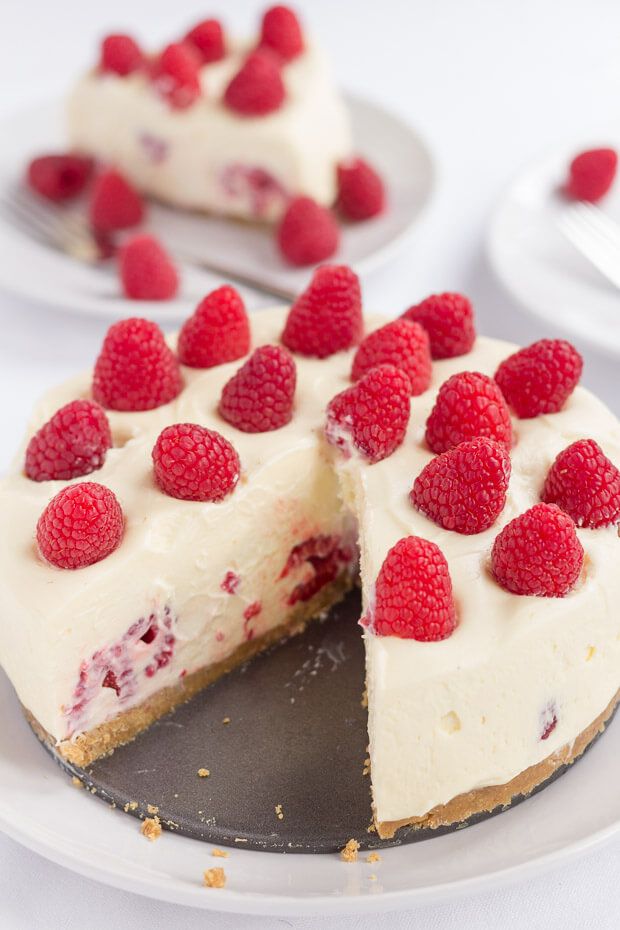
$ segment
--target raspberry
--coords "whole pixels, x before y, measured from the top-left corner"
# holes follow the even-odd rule
[[[445,529],[468,535],[483,532],[491,526],[504,508],[511,468],[510,458],[504,445],[486,437],[463,442],[430,461],[415,480],[410,496],[411,503],[437,524]]]
[[[148,235],[138,235],[126,242],[120,253],[119,270],[124,293],[128,298],[138,300],[168,300],[176,294],[178,287],[178,275],[175,267],[162,245],[155,237]]]
[[[456,610],[452,593],[452,585],[447,562],[439,547],[432,542],[412,535],[399,540],[389,551],[382,565],[376,581],[374,610],[371,620],[373,632],[379,636],[393,636],[425,642],[436,642],[447,638],[453,633],[456,626]]]
[[[554,504],[540,503],[509,522],[495,540],[491,557],[492,571],[498,583],[507,590],[515,594],[548,597],[563,597],[573,588],[580,574],[584,556],[584,550],[576,534],[575,525],[570,517]]]
[[[193,315],[186,320],[179,334],[177,351],[180,360],[183,364],[196,368],[208,368],[241,358],[250,351],[250,325],[243,301],[238,293],[233,287],[226,285],[211,292],[200,302]]]
[[[184,500],[218,502],[231,493],[238,481],[240,473],[239,458],[231,443],[219,433],[196,424],[182,423],[169,426],[161,432],[152,451],[155,479],[160,488],[169,496]]]
[[[219,405],[219,411],[222,417],[238,429],[250,433],[271,431],[285,426],[292,418],[296,379],[296,367],[292,356],[284,349],[278,346],[268,345],[257,348],[245,363],[223,388]]]
[[[354,356],[351,376],[353,380],[359,380],[368,370],[381,364],[391,364],[405,372],[410,380],[412,395],[418,395],[424,392],[429,386],[431,378],[431,360],[428,334],[419,324],[400,319],[390,322],[366,336]]]
[[[268,48],[280,56],[285,62],[297,57],[303,50],[304,46],[302,31],[298,20],[294,12],[286,6],[278,5],[267,10],[263,16],[259,46]]]
[[[286,93],[278,62],[274,56],[267,51],[259,50],[250,53],[237,73],[233,76],[224,93],[224,101],[229,108],[242,115],[251,117],[265,115],[280,108],[285,98]]]
[[[332,256],[338,249],[340,238],[340,230],[332,212],[307,196],[299,196],[291,200],[277,230],[277,242],[282,255],[291,265],[300,266],[316,264]]]
[[[426,422],[426,442],[432,451],[438,453],[444,452],[467,440],[482,437],[494,439],[509,448],[512,442],[512,426],[509,411],[501,391],[492,379],[478,372],[461,372],[450,377],[440,388],[433,408]]]
[[[102,560],[118,547],[124,531],[124,518],[119,502],[111,490],[95,482],[84,482],[68,486],[60,491],[49,503],[38,520],[36,532],[40,553],[46,561],[60,568],[79,569]]]
[[[516,352],[501,363],[495,375],[495,379],[507,402],[519,418],[532,418],[539,415],[559,412],[579,381],[583,367],[583,358],[568,341],[553,339],[543,339]]]
[[[341,163],[337,166],[337,180],[338,186],[337,205],[342,214],[350,220],[358,221],[368,219],[379,214],[383,211],[385,203],[385,194],[383,182],[377,172],[363,158],[353,158]]]
[[[405,436],[410,414],[411,385],[406,373],[391,365],[381,365],[370,370],[358,383],[335,396],[330,402],[327,409],[326,438],[330,443],[339,447],[346,456],[350,456],[350,444],[373,464],[391,455],[401,444]]]
[[[67,480],[88,474],[102,467],[108,449],[113,445],[109,423],[105,413],[99,405],[89,400],[76,400],[60,408],[37,432],[28,443],[25,460],[25,471],[28,477],[35,481],[56,480]]]
[[[620,471],[604,454],[599,445],[593,439],[584,439],[575,442],[559,453],[547,475],[541,496],[544,502],[556,504],[571,517],[578,526],[592,529],[620,522]]]
[[[163,334],[156,324],[142,318],[129,318],[113,324],[108,330],[100,353],[95,364],[92,389],[95,400],[106,408],[122,411],[138,411],[156,408],[173,400],[182,390],[183,385],[177,360],[165,341]]]
[[[297,299],[289,311],[281,341],[293,351],[306,356],[324,358],[357,344],[362,337],[363,327],[360,282],[356,274],[347,266],[325,265],[316,270],[308,287]]]
[[[101,72],[111,72],[122,76],[126,76],[142,67],[145,61],[144,56],[139,46],[131,36],[123,34],[113,34],[105,37],[101,45],[101,51],[99,67]]]
[[[617,168],[617,152],[611,148],[602,148],[582,152],[576,156],[570,164],[566,191],[572,198],[594,202],[600,200],[609,190],[614,180]]]
[[[95,180],[92,191],[89,209],[89,216],[91,225],[100,232],[108,232],[119,229],[125,229],[139,224],[143,219],[145,210],[143,201],[139,194],[121,173],[114,169],[107,169],[100,173]]]
[[[203,64],[211,63],[220,60],[225,56],[226,52],[223,30],[219,21],[214,19],[207,19],[199,23],[188,32],[184,41],[198,50]]]
[[[419,304],[411,307],[403,314],[404,318],[418,323],[424,327],[429,334],[431,355],[433,359],[452,358],[466,354],[472,349],[476,336],[473,319],[473,309],[470,301],[464,296],[457,293],[444,293],[429,296]]]
[[[163,51],[157,60],[151,66],[151,78],[157,91],[173,109],[185,109],[195,103],[201,93],[200,74],[200,55],[194,44],[190,45],[185,43],[171,43]]]
[[[27,173],[27,180],[30,187],[39,194],[52,201],[58,202],[74,198],[82,192],[92,173],[94,163],[92,159],[70,154],[55,154],[37,157],[29,163]]]

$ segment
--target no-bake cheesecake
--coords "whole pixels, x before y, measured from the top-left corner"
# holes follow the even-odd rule
[[[68,110],[69,141],[76,151],[115,165],[141,191],[174,206],[259,221],[279,220],[291,198],[305,194],[324,207],[334,203],[337,191],[337,166],[353,154],[348,112],[334,84],[325,58],[313,40],[304,34],[293,12],[283,6],[266,11],[258,37],[248,42],[238,42],[225,35],[218,20],[206,20],[156,55],[146,55],[128,35],[107,36],[98,65],[80,79],[70,95]]]
[[[247,315],[233,288],[223,287],[207,297],[177,335],[165,342],[157,327],[139,319],[111,326],[94,369],[49,392],[35,410],[25,443],[0,491],[0,515],[10,530],[0,540],[1,661],[34,728],[62,757],[82,766],[111,751],[233,666],[324,612],[361,578],[373,808],[378,834],[387,838],[406,822],[431,826],[458,822],[527,794],[587,746],[614,710],[620,681],[620,539],[620,424],[602,402],[578,385],[582,359],[568,343],[548,339],[525,349],[475,334],[470,302],[455,294],[430,298],[393,322],[363,318],[358,280],[347,267],[322,267],[293,306]]]

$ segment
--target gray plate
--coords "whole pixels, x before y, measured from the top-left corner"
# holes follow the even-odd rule
[[[357,590],[332,612],[328,620],[310,625],[307,631],[230,673],[171,715],[165,717],[131,743],[84,771],[58,760],[63,767],[84,781],[93,794],[120,807],[137,801],[133,816],[148,817],[148,805],[156,806],[163,825],[190,837],[213,844],[272,851],[325,853],[340,850],[352,836],[369,849],[417,841],[468,826],[493,814],[479,815],[466,822],[437,830],[405,828],[391,841],[382,841],[367,830],[370,822],[370,783],[363,770],[367,742],[366,711],[361,702],[364,680],[363,646],[357,620],[361,612]],[[210,771],[209,777],[201,778],[196,773],[203,767]],[[563,766],[539,790],[567,769]],[[276,805],[282,805],[283,819],[276,817]]]

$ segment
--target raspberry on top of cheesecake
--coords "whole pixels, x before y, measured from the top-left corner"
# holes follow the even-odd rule
[[[530,792],[559,766],[582,752],[613,710],[619,685],[620,621],[617,615],[620,500],[620,424],[607,408],[578,384],[583,361],[564,340],[542,340],[525,349],[476,335],[471,304],[460,294],[434,294],[393,322],[364,319],[359,280],[346,266],[322,266],[292,306],[248,315],[238,294],[227,285],[206,296],[175,337],[166,340],[156,325],[135,317],[109,329],[92,373],[82,374],[49,393],[38,408],[11,475],[0,489],[0,514],[14,532],[0,541],[3,619],[0,658],[37,733],[78,766],[112,750],[234,665],[317,616],[343,596],[361,569],[374,818],[380,836],[390,836],[404,823],[456,823]]]

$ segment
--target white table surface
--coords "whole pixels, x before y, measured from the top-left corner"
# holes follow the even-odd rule
[[[484,256],[484,235],[487,219],[505,184],[522,165],[563,139],[599,144],[620,128],[620,4],[615,0],[519,0],[518,4],[499,0],[382,0],[296,0],[330,53],[342,85],[387,105],[416,124],[437,154],[438,190],[432,206],[403,256],[365,282],[366,308],[394,315],[425,294],[442,289],[460,289],[474,299],[480,331],[526,343],[552,333],[518,307],[496,284]],[[611,928],[620,925],[620,839],[576,862],[522,885],[396,915],[310,920],[218,916],[150,901],[95,884],[49,863],[0,835],[0,928],[150,928],[272,928],[423,928]],[[77,71],[93,60],[96,38],[110,29],[131,31],[154,45],[178,34],[183,25],[226,8],[226,22],[241,34],[265,4],[249,0],[206,3],[182,0],[167,4],[146,0],[107,0],[97,3],[80,0],[5,0],[0,19],[0,116],[41,97],[62,94]],[[34,399],[49,385],[93,360],[107,322],[87,321],[0,294],[0,396],[1,400],[0,471],[7,467]],[[620,413],[618,362],[580,346],[586,361],[584,381]]]

